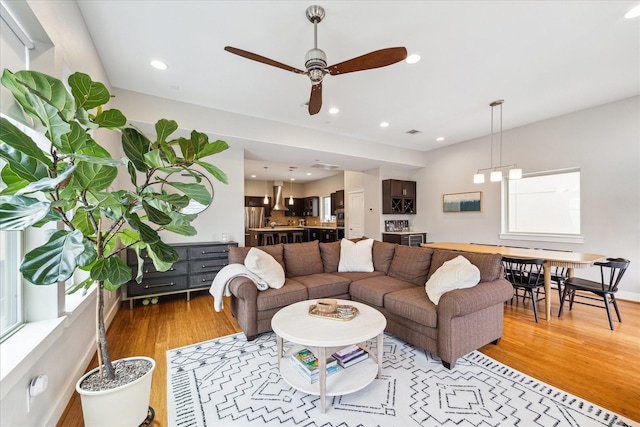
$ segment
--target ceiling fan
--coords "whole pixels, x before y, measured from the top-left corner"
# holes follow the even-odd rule
[[[326,53],[317,47],[317,25],[325,16],[324,7],[315,5],[307,8],[306,15],[307,19],[314,24],[314,48],[308,51],[305,57],[306,72],[299,69],[247,51],[229,46],[223,48],[228,52],[259,62],[299,74],[308,75],[312,83],[310,99],[308,105],[309,114],[314,115],[320,111],[322,104],[322,80],[327,73],[334,76],[352,72],[384,67],[406,59],[407,51],[405,47],[396,47],[377,50],[331,66],[327,66]]]

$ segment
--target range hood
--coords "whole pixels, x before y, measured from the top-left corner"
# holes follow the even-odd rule
[[[286,206],[283,200],[282,191],[283,187],[283,183],[281,182],[274,182],[274,204],[271,210],[278,211],[287,211],[289,210]]]

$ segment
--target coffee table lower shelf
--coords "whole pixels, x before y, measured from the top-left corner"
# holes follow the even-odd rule
[[[375,358],[370,356],[368,359],[346,368],[339,368],[339,371],[327,376],[326,381],[326,396],[332,396],[348,394],[361,390],[372,382],[377,376],[379,367]],[[307,379],[293,366],[289,356],[294,353],[306,347],[296,345],[287,351],[280,361],[280,372],[285,381],[290,385],[300,391],[313,395],[321,395],[320,390],[319,381],[312,383]],[[328,350],[326,354],[331,354]]]

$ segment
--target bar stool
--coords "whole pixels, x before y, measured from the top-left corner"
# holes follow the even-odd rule
[[[303,239],[302,240],[303,234],[302,232],[293,232],[292,235],[292,242],[297,243],[295,242],[299,242],[302,243]]]
[[[262,237],[262,245],[264,246],[269,245],[273,245],[275,244],[274,240],[274,236],[273,233],[264,233]]]
[[[284,232],[279,232],[277,241],[280,243],[288,243],[288,233]]]

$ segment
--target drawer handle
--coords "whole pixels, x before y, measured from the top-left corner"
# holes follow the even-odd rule
[[[144,288],[147,289],[158,287],[168,286],[166,285],[168,284],[158,284],[154,285],[145,285]],[[173,286],[176,284],[173,282],[171,282],[167,285],[169,286]]]
[[[175,268],[171,267],[168,271],[175,271]],[[146,269],[144,271],[145,274],[150,273],[150,271]]]

